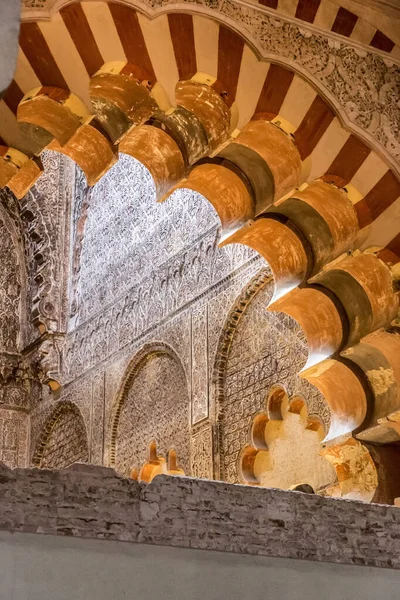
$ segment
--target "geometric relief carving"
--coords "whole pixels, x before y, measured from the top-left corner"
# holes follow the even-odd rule
[[[1,209],[0,216],[0,255],[1,259],[0,278],[0,351],[14,352],[18,351],[20,344],[20,312],[21,290],[22,281],[18,254],[9,226],[8,220]]]
[[[38,467],[56,469],[64,468],[76,462],[85,463],[89,461],[88,439],[85,424],[81,413],[74,403],[67,401],[61,401],[53,410],[44,427],[32,459],[32,464]]]
[[[209,479],[214,479],[213,456],[213,431],[212,426],[207,426],[192,435],[191,440],[191,473],[193,477]]]
[[[151,193],[152,187],[147,171],[132,159],[127,164],[126,157],[121,159],[91,191],[84,235],[81,241],[82,245],[79,275],[75,277],[76,293],[74,304],[74,322],[79,324],[67,337],[64,350],[63,371],[67,383],[148,331],[199,296],[202,292],[217,284],[254,258],[255,252],[240,244],[221,248],[217,246],[219,231],[214,210],[204,198],[188,190],[178,190],[162,205],[155,203]]]
[[[28,389],[23,387],[22,385],[18,385],[11,383],[8,385],[0,385],[0,404],[9,407],[15,407],[27,409],[29,408],[29,398]]]
[[[238,482],[237,466],[240,452],[248,441],[248,433],[254,415],[263,409],[266,395],[269,389],[278,383],[283,384],[290,394],[300,394],[305,398],[310,418],[319,418],[326,428],[329,417],[324,399],[317,389],[301,380],[297,374],[305,364],[307,353],[307,345],[302,331],[297,323],[285,314],[268,312],[266,308],[273,293],[273,281],[268,277],[256,276],[243,292],[227,320],[217,355],[214,379],[216,383],[219,409],[221,462],[222,476],[227,481]]]
[[[0,461],[12,468],[26,466],[27,452],[29,416],[24,412],[2,409],[0,411]]]
[[[135,357],[127,371],[115,403],[112,421],[112,433],[110,463],[121,473],[129,475],[134,468],[138,470],[147,461],[149,444],[155,442],[159,453],[165,456],[172,448],[177,454],[180,465],[188,475],[190,471],[189,456],[189,398],[185,374],[179,358],[169,347],[163,344],[145,346]]]
[[[207,320],[207,302],[202,305],[195,307],[192,311],[192,423],[193,425],[208,417],[208,359],[207,336],[208,325]]]

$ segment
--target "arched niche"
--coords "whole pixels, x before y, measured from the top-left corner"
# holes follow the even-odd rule
[[[113,407],[111,426],[110,463],[115,469],[125,475],[129,475],[133,468],[139,469],[147,462],[149,444],[156,442],[158,454],[165,456],[173,448],[185,473],[189,474],[189,455],[190,451],[189,412],[190,404],[186,376],[179,357],[172,348],[163,343],[147,344],[134,357],[127,369]]]
[[[61,401],[55,407],[53,411],[48,418],[41,434],[32,459],[32,464],[40,468],[57,469],[65,468],[76,462],[85,463],[89,462],[89,453],[87,432],[84,420],[80,411],[76,405],[69,401]]]
[[[221,478],[230,482],[236,482],[240,479],[238,468],[241,449],[246,446],[254,417],[264,409],[265,399],[271,388],[279,384],[284,386],[290,395],[301,395],[305,398],[309,417],[318,419],[327,427],[330,421],[329,412],[322,396],[315,387],[300,379],[297,375],[307,360],[307,345],[302,331],[293,319],[281,313],[269,313],[266,308],[273,293],[273,280],[269,271],[263,268],[248,284],[237,299],[226,320],[221,334],[214,364],[213,381],[213,391],[219,434],[220,474]]]

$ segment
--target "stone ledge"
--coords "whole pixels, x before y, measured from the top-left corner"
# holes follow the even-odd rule
[[[149,486],[121,477],[110,468],[80,465],[59,471],[32,469],[10,469],[0,464],[0,530],[51,534],[223,551],[245,554],[394,568],[400,569],[400,512],[397,507],[323,498],[319,496],[212,481],[177,477],[158,476]]]

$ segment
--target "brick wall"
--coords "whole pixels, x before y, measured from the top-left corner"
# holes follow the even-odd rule
[[[126,541],[232,552],[245,554],[304,559],[341,563],[400,568],[400,510],[395,507],[329,499],[318,496],[209,481],[160,476],[147,486],[119,476],[111,468],[77,465],[62,471],[10,469],[0,465],[0,529],[7,530]]]

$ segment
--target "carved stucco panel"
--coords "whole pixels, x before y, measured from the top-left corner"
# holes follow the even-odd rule
[[[94,375],[92,381],[92,411],[91,420],[90,443],[90,462],[94,464],[103,464],[104,438],[104,430],[105,424],[104,420],[105,402],[105,374],[101,369],[100,372]]]
[[[55,419],[50,432],[46,437],[46,441],[43,449],[41,453],[40,464],[41,468],[60,469],[65,468],[76,462],[85,463],[89,461],[88,436],[84,421],[80,412],[75,404],[64,404],[63,409]]]
[[[29,394],[28,387],[19,382],[12,381],[6,385],[0,384],[0,408],[3,404],[8,408],[16,407],[20,409],[29,409]]]
[[[30,192],[20,202],[21,221],[24,235],[26,259],[30,281],[29,293],[30,315],[29,341],[33,341],[38,336],[37,323],[43,323],[49,331],[63,331],[67,309],[67,278],[69,262],[69,254],[67,247],[69,236],[69,216],[74,176],[73,162],[58,153],[47,151],[40,155],[44,166],[44,172]]]
[[[163,204],[155,202],[154,182],[145,167],[127,155],[120,155],[118,162],[91,190],[82,248],[79,275],[76,292],[76,307],[79,322],[86,320],[140,281],[144,282],[147,274],[163,264],[193,242],[201,232],[208,230],[217,222],[216,214],[209,203],[198,194],[185,190],[178,190]],[[153,301],[153,312],[170,311],[180,291],[180,282],[173,264],[164,270],[162,279],[169,288],[168,305],[164,307]],[[147,297],[157,295],[157,289],[142,284],[137,294],[129,300],[137,304]],[[142,330],[146,325],[148,315],[140,309],[137,314],[138,328]],[[108,277],[111,265],[114,277]],[[81,187],[79,176],[76,184]],[[80,190],[78,198],[83,197]]]
[[[139,285],[130,289],[123,298],[116,300],[114,306],[106,307],[102,313],[91,319],[69,334],[64,349],[64,376],[66,381],[70,381],[116,351],[121,350],[138,337],[145,335],[156,326],[217,283],[239,269],[251,260],[258,260],[250,250],[240,245],[227,249],[219,249],[216,245],[216,230],[211,230],[200,241],[171,258],[169,262],[147,276]]]
[[[210,403],[210,409],[214,415],[215,409],[215,405],[218,394],[216,390],[216,385],[213,379],[217,354],[222,333],[228,316],[242,290],[248,283],[261,269],[266,267],[265,261],[262,257],[258,256],[244,269],[238,273],[231,280],[229,285],[208,299],[208,352]]]
[[[156,441],[158,453],[165,457],[168,451],[172,448],[176,450],[180,464],[188,475],[190,471],[189,422],[189,401],[188,388],[184,371],[177,356],[164,347],[159,345],[154,350],[144,351],[137,363],[133,362],[130,372],[117,401],[114,426],[115,430],[115,468],[127,476],[133,468],[139,469],[148,459],[149,442]]]
[[[208,417],[208,343],[208,327],[207,304],[205,301],[201,306],[195,306],[192,310],[192,425]]]
[[[89,436],[90,432],[92,411],[92,382],[91,377],[84,377],[63,389],[61,396],[55,399],[52,393],[44,387],[42,400],[31,414],[30,439],[30,455],[32,457],[36,450],[41,436],[48,420],[60,402],[67,402],[76,405],[82,416],[88,439],[88,444],[90,444]]]
[[[26,467],[29,433],[29,417],[27,413],[19,411],[0,409],[0,461],[12,468],[19,467]]]
[[[0,333],[0,352],[17,352],[21,347],[20,317],[21,315],[21,293],[22,289],[21,264],[22,257],[19,255],[12,229],[12,225],[10,221],[2,208],[0,206],[0,255],[2,259],[0,273],[0,320],[1,324]]]
[[[213,479],[214,475],[213,470],[213,433],[212,426],[208,425],[192,435],[191,440],[191,462],[192,476],[202,478]]]

